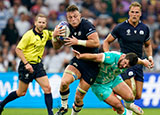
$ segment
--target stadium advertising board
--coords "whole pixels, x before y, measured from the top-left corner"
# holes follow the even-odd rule
[[[140,105],[141,107],[148,108],[159,108],[160,106],[160,74],[156,73],[146,73],[144,76],[144,86],[141,100],[136,101],[136,104]],[[18,99],[9,103],[8,103],[6,107],[16,108],[45,108],[43,91],[42,90],[38,84],[34,81],[33,82],[29,84],[29,87],[25,96]],[[17,89],[18,87],[18,74],[16,73],[0,73],[0,100],[4,99],[10,92]],[[51,84],[53,99],[53,107],[56,108],[60,107],[61,102],[60,101],[60,97],[59,90],[62,73],[57,73],[59,74],[48,74],[50,83]],[[86,95],[86,96],[84,99],[84,108],[104,108],[111,107],[102,102],[100,102],[92,92],[91,89],[90,89]],[[79,81],[77,79],[77,81],[71,84],[70,87],[69,106],[71,108],[74,101],[74,95]]]

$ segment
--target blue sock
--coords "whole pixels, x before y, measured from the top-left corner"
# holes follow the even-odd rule
[[[11,92],[1,103],[1,106],[4,107],[7,103],[16,99],[17,97],[18,99],[17,93],[16,95],[16,91]]]
[[[47,107],[48,113],[48,115],[53,115],[53,113],[52,109],[53,103],[52,94],[51,93],[49,94],[45,94],[45,103]]]

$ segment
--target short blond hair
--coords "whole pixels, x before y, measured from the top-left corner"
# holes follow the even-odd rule
[[[41,13],[39,14],[35,17],[35,21],[37,21],[38,17],[42,17],[47,19],[46,15],[45,15]]]
[[[139,7],[141,11],[142,9],[142,7],[140,3],[138,2],[134,2],[130,4],[132,5],[129,6],[129,11],[131,8],[132,7]]]

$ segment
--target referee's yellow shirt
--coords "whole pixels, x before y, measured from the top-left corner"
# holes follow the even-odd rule
[[[34,29],[30,29],[32,30],[27,31],[23,36],[19,43],[18,42],[17,48],[18,48],[22,50],[25,57],[28,62],[32,64],[40,63],[41,61],[42,56],[44,52],[45,46],[47,41],[52,39],[52,32],[47,30],[43,30],[43,34],[39,35]]]

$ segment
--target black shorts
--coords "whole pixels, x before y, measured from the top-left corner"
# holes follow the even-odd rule
[[[79,70],[81,74],[81,78],[83,78],[88,84],[92,85],[95,81],[99,71],[99,67],[98,66],[99,64],[95,62],[92,61],[80,60],[74,57],[71,61],[70,64],[71,65],[72,65]]]
[[[135,77],[135,80],[143,82],[144,80],[143,67],[142,65],[138,65],[138,64],[134,66],[129,68],[123,73],[121,75],[123,79],[124,80],[129,79],[133,77]]]
[[[25,69],[24,63],[21,61],[19,65],[18,71],[19,75],[19,80],[23,81],[24,83],[29,84],[29,82],[32,82],[33,80],[34,79],[45,76],[46,74],[47,76],[45,69],[44,71],[43,64],[41,63],[35,64],[31,64],[33,68],[34,72],[33,73],[29,73],[29,71]]]

